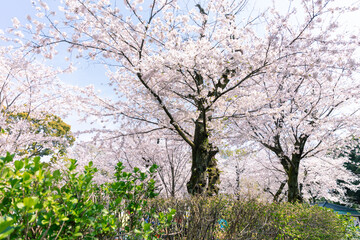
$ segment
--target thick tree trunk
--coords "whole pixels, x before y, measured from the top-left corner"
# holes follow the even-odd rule
[[[291,203],[297,202],[301,202],[303,201],[299,187],[298,179],[299,167],[300,160],[298,157],[294,156],[292,158],[291,164],[288,170],[287,171],[288,181],[287,179],[288,187],[288,202],[293,202]]]
[[[220,171],[217,166],[217,160],[215,157],[211,157],[213,158],[211,159],[207,170],[208,174],[208,181],[207,194],[211,196],[213,195],[217,195],[219,191],[218,183],[219,185],[220,183]]]
[[[284,169],[287,175],[288,193],[288,202],[301,202],[303,201],[300,188],[299,187],[298,179],[299,169],[300,162],[303,157],[304,148],[309,135],[303,134],[295,138],[294,150],[291,156],[286,156],[281,146],[280,139],[280,135],[278,134],[274,136],[274,140],[273,145],[261,142],[265,147],[272,151],[277,155],[280,160],[280,162]],[[281,128],[281,126],[278,127]]]
[[[213,147],[211,143],[209,143],[209,138],[205,128],[205,124],[201,120],[197,120],[196,123],[194,141],[194,145],[192,149],[192,159],[191,176],[189,181],[187,184],[187,189],[190,194],[194,195],[203,193],[207,190],[209,195],[217,194],[218,190],[216,185],[219,181],[219,171],[217,167],[215,156],[219,149]]]

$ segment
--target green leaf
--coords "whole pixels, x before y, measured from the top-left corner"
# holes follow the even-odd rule
[[[68,169],[70,171],[72,171],[76,169],[77,165],[77,160],[73,159],[70,159],[71,164],[70,165]]]
[[[37,156],[33,158],[33,161],[35,165],[34,170],[35,171],[39,170],[42,166],[42,164],[40,162],[40,158],[41,157]]]
[[[15,167],[16,171],[17,171],[23,168],[24,164],[24,162],[19,160],[15,161],[14,165],[15,163]]]
[[[23,177],[23,181],[28,181],[31,177],[29,173],[28,172],[24,172]]]
[[[38,215],[33,214],[35,215],[32,215],[30,220],[29,223],[31,223],[35,221],[37,216]]]
[[[4,230],[5,231],[0,232],[0,239],[4,239],[8,237],[15,229],[13,227],[9,227]]]
[[[59,220],[62,221],[68,221],[70,219],[66,216],[62,216]]]
[[[155,173],[157,168],[158,168],[158,165],[154,164],[150,167],[149,172],[151,173]]]
[[[149,232],[147,231],[151,230],[151,223],[148,223],[142,222],[142,226],[144,231]]]
[[[41,224],[45,225],[49,223],[49,220],[45,219],[41,221]]]
[[[1,160],[5,161],[4,162],[4,163],[8,163],[13,161],[14,155],[13,153],[12,155],[8,152],[7,151],[6,157],[1,157]]]
[[[176,213],[176,209],[172,209],[170,208],[168,209],[170,214],[173,215],[177,214]]]
[[[55,170],[53,173],[53,177],[57,179],[61,176],[60,170]]]
[[[8,237],[9,237],[10,234],[15,230],[13,226],[12,228],[13,220],[11,217],[0,217],[0,239],[4,239]]]
[[[23,202],[20,202],[15,205],[20,209],[24,208],[24,206],[25,206]]]
[[[23,202],[26,207],[28,208],[32,208],[36,205],[39,200],[39,198],[37,197],[26,197],[28,198],[24,198]]]

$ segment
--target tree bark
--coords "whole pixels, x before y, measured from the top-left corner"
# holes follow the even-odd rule
[[[274,136],[274,140],[273,145],[267,143],[261,142],[264,146],[276,154],[287,175],[288,193],[288,202],[301,202],[303,201],[300,189],[299,188],[298,178],[300,161],[302,160],[303,156],[304,148],[309,135],[305,134],[301,134],[298,138],[296,137],[294,145],[294,150],[291,156],[286,156],[281,146],[280,139],[280,135],[278,134]]]
[[[207,170],[208,176],[208,182],[207,193],[209,196],[216,195],[218,194],[219,190],[218,184],[220,184],[220,171],[217,166],[217,159],[214,157],[212,157]]]
[[[202,194],[207,190],[207,194],[212,195],[218,193],[218,188],[216,185],[219,181],[219,174],[220,172],[217,167],[215,156],[218,151],[218,149],[212,146],[209,142],[208,132],[207,134],[204,122],[200,118],[196,122],[194,140],[194,145],[192,149],[192,157],[191,176],[187,186],[188,193],[193,195]]]
[[[293,156],[291,160],[291,163],[287,171],[286,172],[288,177],[287,181],[288,185],[288,202],[294,203],[297,202],[302,202],[303,200],[300,192],[298,180],[299,168],[300,158],[297,156]]]

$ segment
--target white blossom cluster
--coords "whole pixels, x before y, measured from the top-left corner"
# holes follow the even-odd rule
[[[59,81],[57,76],[62,71],[53,69],[33,59],[28,59],[22,50],[17,50],[10,47],[0,47],[0,144],[0,153],[3,157],[7,152],[14,153],[20,152],[26,156],[32,155],[24,150],[36,143],[44,149],[54,149],[53,142],[64,143],[63,138],[46,134],[40,129],[35,129],[32,120],[39,120],[44,119],[47,114],[60,113],[64,102],[60,100],[61,92],[63,88]]]

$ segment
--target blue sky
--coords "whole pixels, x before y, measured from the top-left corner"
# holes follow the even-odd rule
[[[114,93],[107,86],[107,79],[105,75],[105,70],[103,66],[90,63],[83,61],[79,61],[73,64],[77,67],[77,71],[71,74],[64,75],[60,76],[61,79],[68,83],[81,86],[85,86],[91,84],[93,84],[104,93],[102,95],[108,94],[106,95],[108,96]],[[14,16],[19,19],[21,23],[27,23],[26,16],[29,15],[34,15],[36,12],[32,5],[31,0],[4,0],[1,6],[0,11],[0,29],[5,30],[13,25],[11,20]],[[77,117],[73,115],[64,120],[72,126],[72,130],[84,130],[90,127],[89,125],[81,123],[81,124],[76,121]],[[64,60],[60,57],[51,63],[55,66],[63,65]],[[45,0],[48,4],[55,7],[59,1],[57,0]]]
[[[1,5],[0,12],[0,28],[5,30],[8,27],[12,25],[11,18],[16,17],[20,20],[23,21],[25,20],[27,15],[30,14],[34,13],[34,9],[32,7],[31,1],[29,0],[4,0]]]
[[[11,19],[16,16],[23,24],[27,23],[26,16],[29,15],[34,15],[36,12],[32,5],[31,0],[4,0],[5,4],[2,5],[0,9],[0,29],[6,30],[6,28],[11,27],[12,23]],[[95,64],[91,64],[86,62],[73,62],[78,69],[77,73],[71,74],[72,81],[68,78],[70,77],[65,75],[64,80],[68,80],[77,85],[83,86],[91,83],[94,84],[100,82],[105,83],[104,78],[105,78],[104,71],[103,67]],[[59,2],[59,0],[46,0],[45,2],[49,4],[52,7],[56,8],[57,11],[57,5]],[[57,59],[58,62],[54,61],[54,65],[62,65],[63,59]]]

